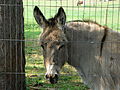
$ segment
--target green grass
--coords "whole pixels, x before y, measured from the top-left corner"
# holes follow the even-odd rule
[[[57,1],[51,0],[51,3],[50,0],[45,1],[47,0],[41,0],[37,2],[33,1],[29,2],[31,1],[28,2],[25,0],[24,4],[24,8],[25,14],[24,13],[26,20],[25,18],[25,23],[26,23],[30,22],[28,23],[36,24],[36,23],[33,16],[33,9],[35,5],[39,6],[39,7],[46,17],[47,18],[49,18],[55,15],[59,7],[59,6],[63,6],[64,9],[66,13],[67,17],[67,21],[78,19],[90,19],[94,21],[96,21],[101,24],[103,25],[107,25],[109,27],[114,29],[115,30],[119,30],[119,28],[117,28],[120,24],[119,25],[120,20],[119,17],[120,9],[116,7],[119,7],[120,5],[118,1],[113,2],[109,2],[109,5],[108,2],[102,2],[104,3],[99,2],[98,1],[96,6],[91,6],[90,2],[89,4],[88,2],[85,8],[81,6],[76,6],[77,0],[69,0],[69,3],[68,1],[67,3],[68,0],[63,0],[61,4],[60,0],[55,0]],[[107,24],[106,21],[106,12],[107,14]],[[107,11],[107,7],[109,7],[108,9]],[[56,6],[58,7],[55,7]],[[112,8],[113,7],[115,8]]]
[[[67,90],[65,89],[74,90],[87,90],[88,88],[82,82],[75,69],[72,67],[66,64],[61,71],[61,75],[57,84],[53,85],[44,79],[45,69],[43,63],[43,59],[41,51],[41,49],[39,46],[39,38],[38,40],[39,35],[42,31],[42,29],[37,24],[34,19],[33,14],[33,10],[35,5],[39,6],[39,7],[43,13],[46,17],[47,18],[49,18],[55,15],[57,11],[60,6],[63,6],[67,16],[67,21],[79,19],[81,20],[84,19],[89,19],[97,22],[103,25],[106,25],[111,28],[115,30],[120,30],[119,25],[120,27],[120,21],[119,16],[120,18],[119,12],[120,14],[120,9],[115,7],[120,7],[118,0],[113,2],[104,2],[103,3],[99,2],[98,2],[96,6],[93,6],[89,3],[86,4],[86,7],[80,6],[78,7],[76,6],[77,0],[51,0],[51,3],[50,0],[24,0],[24,15],[25,37],[26,41],[25,44],[26,62],[26,78],[27,90],[46,89],[52,89]],[[106,10],[107,12],[107,20],[106,17]],[[109,7],[107,11],[107,6]],[[67,75],[67,76],[65,75],[66,73]],[[115,8],[110,8],[113,7]]]

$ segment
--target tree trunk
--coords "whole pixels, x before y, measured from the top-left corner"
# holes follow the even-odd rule
[[[22,0],[0,0],[0,90],[25,90],[25,63],[24,46],[24,41],[23,43],[24,37],[24,30],[23,9],[23,5]]]

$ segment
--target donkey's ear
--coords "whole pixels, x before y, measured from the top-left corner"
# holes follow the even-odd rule
[[[44,28],[47,21],[46,19],[40,10],[37,6],[35,6],[33,14],[34,14],[34,17],[37,23],[43,28]]]
[[[57,20],[57,24],[60,26],[65,25],[66,19],[66,15],[63,8],[61,7],[60,7],[57,14],[56,14],[54,18]]]

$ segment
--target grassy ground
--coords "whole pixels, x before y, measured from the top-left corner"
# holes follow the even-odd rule
[[[71,67],[66,64],[62,70],[61,73],[62,74],[59,79],[59,82],[58,83],[53,85],[51,84],[46,80],[45,81],[44,75],[45,71],[43,63],[43,57],[39,55],[38,56],[35,54],[31,54],[33,55],[27,55],[26,57],[27,61],[26,68],[26,78],[27,90],[34,90],[38,89],[42,90],[40,89],[47,90],[45,89],[52,90],[68,90],[66,89],[73,90],[86,90],[88,89],[87,86],[85,86],[82,82],[82,81],[78,75],[75,71],[75,69]]]
[[[78,8],[77,4],[76,6],[77,0],[28,0],[24,0],[24,18],[25,30],[26,46],[25,50],[26,54],[26,77],[27,89],[29,90],[44,89],[57,90],[55,89],[64,90],[68,89],[71,90],[87,90],[88,88],[84,85],[83,85],[82,81],[76,72],[74,68],[66,64],[63,68],[61,72],[62,75],[61,76],[59,79],[59,80],[58,84],[52,85],[47,82],[44,78],[45,69],[43,63],[43,58],[41,53],[41,49],[39,46],[39,41],[38,39],[39,35],[42,31],[36,23],[33,16],[33,9],[35,5],[39,6],[39,7],[46,17],[47,18],[54,16],[60,6],[63,6],[67,16],[67,21],[79,19],[81,20],[84,19],[90,19],[99,23],[103,25],[106,25],[111,28],[115,30],[120,30],[119,25],[120,27],[119,11],[120,13],[120,4],[118,1],[110,2],[97,2],[93,3],[96,5],[92,5],[89,1],[91,0],[87,0],[86,6],[79,6]],[[65,75],[66,73],[67,75],[67,76]],[[98,0],[94,0],[96,1]]]

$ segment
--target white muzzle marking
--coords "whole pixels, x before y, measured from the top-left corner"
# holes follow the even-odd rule
[[[55,74],[59,75],[58,74],[57,70],[58,71],[59,70],[58,66],[54,65],[49,65],[49,63],[46,67],[47,71],[45,75],[47,75],[49,77],[55,77]]]

